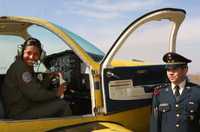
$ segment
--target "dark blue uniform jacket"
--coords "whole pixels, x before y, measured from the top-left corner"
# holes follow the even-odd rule
[[[152,132],[200,132],[200,86],[197,85],[189,82],[187,82],[185,87],[182,93],[178,99],[174,96],[172,89],[170,84],[161,86],[155,89],[156,91],[154,95],[153,94],[152,112],[150,130]]]

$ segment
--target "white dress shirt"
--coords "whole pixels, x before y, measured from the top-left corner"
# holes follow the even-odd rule
[[[180,95],[181,95],[184,89],[186,84],[186,80],[183,81],[178,85],[180,89],[179,90]],[[175,86],[178,86],[176,85],[172,83],[171,82],[171,86],[173,93],[174,95],[175,93],[175,89],[176,91]]]

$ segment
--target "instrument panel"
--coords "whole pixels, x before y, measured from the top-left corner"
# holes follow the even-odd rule
[[[65,97],[65,99],[71,102],[71,106],[72,112],[74,115],[79,115],[91,113],[91,103],[90,92],[89,79],[89,75],[81,72],[81,66],[83,63],[76,54],[73,53],[73,51],[65,51],[55,54],[51,55],[46,57],[44,61],[45,66],[48,68],[50,72],[62,72],[64,76],[64,79],[69,85],[71,92],[66,94]]]
[[[62,52],[55,54],[49,56],[45,58],[44,63],[51,73],[52,72],[61,72],[65,75],[64,76],[65,81],[70,82],[72,82],[72,79],[74,75],[77,75],[78,71],[80,75],[81,66],[80,68],[80,66],[82,62],[81,61],[72,51],[65,51],[63,52]]]

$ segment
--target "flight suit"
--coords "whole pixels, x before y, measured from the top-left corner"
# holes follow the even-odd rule
[[[62,114],[69,115],[71,114],[71,111],[67,102],[56,97],[56,90],[50,90],[48,89],[50,80],[51,79],[47,78],[40,82],[34,74],[32,70],[20,59],[17,59],[10,67],[7,72],[2,89],[2,93],[3,99],[5,103],[7,115],[9,118],[22,119],[37,118],[46,117],[61,116]]]
[[[179,98],[180,99],[176,99],[174,95],[170,84],[163,85],[156,88],[153,95],[152,112],[151,120],[150,129],[151,132],[200,132],[200,86],[197,85],[186,81],[186,85],[182,93]]]

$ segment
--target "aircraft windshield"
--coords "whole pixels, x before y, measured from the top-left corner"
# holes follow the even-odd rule
[[[72,38],[76,41],[76,43],[80,45],[80,47],[84,49],[89,55],[90,56],[95,60],[97,61],[101,61],[105,54],[99,49],[93,45],[93,44],[79,36],[72,32],[62,27],[55,24],[54,24],[55,26],[61,29]]]

